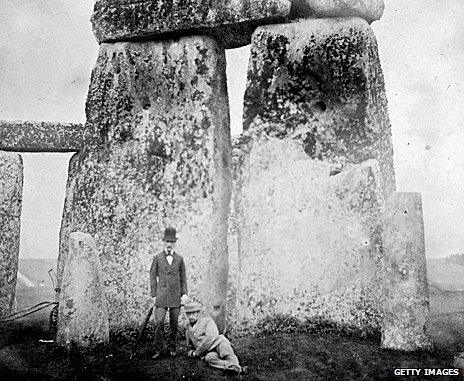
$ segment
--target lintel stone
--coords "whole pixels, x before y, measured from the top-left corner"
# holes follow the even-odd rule
[[[163,38],[182,35],[206,35],[214,37],[221,43],[224,48],[235,48],[249,44],[251,35],[256,27],[260,25],[281,22],[289,16],[291,7],[291,0],[259,0],[255,1],[235,0],[219,0],[214,2],[203,0],[188,0],[175,2],[163,0],[149,0],[145,1],[127,0],[116,1],[110,0],[96,0],[92,21],[93,29],[98,43],[107,42],[124,41]]]
[[[292,5],[291,18],[318,18],[341,17],[359,17],[364,19],[370,23],[381,18],[385,7],[384,0],[308,0],[292,0]]]
[[[20,152],[68,152],[77,151],[81,149],[83,138],[83,126],[80,124],[64,123],[20,121],[0,121],[0,150]]]

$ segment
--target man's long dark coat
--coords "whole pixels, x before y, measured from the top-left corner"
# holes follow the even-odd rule
[[[167,261],[165,252],[163,251],[155,256],[151,265],[150,274],[151,296],[156,297],[155,306],[158,307],[168,308],[173,307],[180,307],[181,303],[181,296],[188,293],[187,288],[186,274],[184,261],[182,257],[174,252],[171,266]]]

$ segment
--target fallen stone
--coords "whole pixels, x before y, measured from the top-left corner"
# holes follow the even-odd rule
[[[58,327],[56,343],[69,349],[74,347],[81,348],[90,348],[109,341],[108,309],[104,291],[103,278],[100,260],[94,240],[90,235],[79,232],[72,232],[69,238],[69,252],[64,268],[61,287],[62,289],[59,300],[58,317]]]
[[[73,201],[73,193],[75,185],[79,162],[79,155],[75,154],[70,159],[68,167],[68,175],[66,189],[65,199],[60,230],[59,245],[59,251],[57,263],[56,287],[57,297],[59,297],[59,291],[61,287],[62,277],[65,264],[66,264],[69,251],[69,237],[72,231]]]
[[[4,152],[0,152],[0,256],[0,316],[6,316],[14,312],[15,294],[20,243],[20,219],[22,203],[23,171],[22,158],[16,154]]]
[[[249,44],[251,35],[257,26],[284,21],[290,12],[290,0],[261,0],[253,1],[239,0],[199,1],[188,0],[182,1],[148,0],[144,1],[126,0],[116,2],[111,0],[98,0],[95,4],[92,20],[93,29],[98,42],[109,42],[134,40],[163,39],[188,35],[206,35],[215,37],[224,48],[235,48]]]
[[[244,131],[252,129],[254,134],[264,133],[269,136],[290,137],[302,143],[305,151],[310,157],[332,163],[342,168],[349,163],[360,163],[369,159],[378,159],[381,172],[380,182],[385,196],[395,190],[391,128],[387,110],[387,102],[375,36],[366,21],[357,18],[307,20],[288,24],[259,27],[253,35],[244,104]]]
[[[345,17],[359,17],[364,19],[370,23],[381,18],[385,7],[384,0],[302,0],[292,0],[292,5],[291,18],[309,17],[314,18]]]
[[[381,347],[385,348],[408,351],[432,348],[426,328],[429,317],[429,297],[426,266],[424,232],[421,198],[420,193],[402,193],[394,192],[388,197],[385,209],[382,238],[385,266],[385,287],[384,310],[382,324],[382,332]]]
[[[83,133],[83,126],[80,124],[69,124],[61,123],[39,122],[0,121],[0,150],[20,152],[66,152],[77,151],[82,147]]]
[[[198,36],[158,42],[101,44],[98,61],[94,69],[87,104],[86,142],[82,152],[73,197],[73,230],[81,229],[93,235],[99,244],[110,311],[110,325],[117,330],[131,324],[139,324],[152,302],[149,296],[149,271],[153,256],[162,250],[161,241],[165,226],[174,226],[178,232],[177,251],[185,259],[190,299],[203,302],[211,312],[216,312],[219,325],[224,327],[225,307],[224,301],[227,289],[227,220],[231,192],[229,115],[225,67],[225,51],[211,38]]]
[[[378,181],[379,175],[378,163],[373,159],[356,165],[347,165],[341,172],[333,173],[331,164],[309,158],[301,143],[289,138],[264,137],[254,139],[241,149],[242,157],[236,162],[237,168],[234,189],[234,211],[238,248],[238,280],[234,312],[231,320],[237,329],[259,330],[262,319],[289,315],[304,320],[309,318],[324,319],[366,330],[374,330],[380,327],[382,264],[380,242],[380,208],[383,200]]]

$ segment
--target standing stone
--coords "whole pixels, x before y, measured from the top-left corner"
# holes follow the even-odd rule
[[[13,312],[15,296],[20,242],[20,219],[22,203],[23,171],[22,159],[19,155],[0,151],[0,316],[6,316]]]
[[[358,17],[363,18],[370,23],[375,20],[379,20],[383,13],[385,7],[384,0],[300,0],[292,0],[292,11],[291,17],[313,17],[317,18],[340,17]]]
[[[216,315],[220,327],[224,327],[225,299],[227,288],[228,259],[227,242],[227,220],[231,192],[229,115],[225,67],[225,52],[212,38],[196,36],[160,42],[101,44],[98,60],[94,70],[87,102],[87,122],[85,130],[85,147],[82,153],[73,198],[73,230],[83,230],[93,235],[99,244],[110,311],[110,323],[116,330],[130,323],[139,324],[151,302],[149,295],[149,269],[154,255],[162,250],[161,240],[166,225],[177,228],[179,238],[176,249],[186,262],[189,296],[205,304],[208,310]]]
[[[377,161],[371,160],[355,165],[347,165],[343,171],[333,172],[331,164],[309,158],[300,143],[292,139],[271,137],[253,140],[249,147],[244,150],[234,188],[235,214],[239,256],[238,262],[239,277],[235,308],[232,320],[237,329],[259,329],[261,320],[281,315],[289,315],[304,320],[308,318],[321,318],[367,330],[380,329],[381,303],[382,255],[380,245],[380,207],[383,201],[378,179],[380,175]]]
[[[249,44],[251,35],[257,26],[278,22],[283,22],[290,14],[291,4],[290,0],[196,0],[169,1],[165,0],[148,0],[144,1],[132,0],[115,1],[111,0],[96,0],[92,21],[93,29],[98,42],[109,42],[135,40],[142,40],[165,39],[173,36],[192,35],[206,35],[215,37],[224,48],[235,48]]]
[[[429,298],[426,267],[424,231],[421,198],[420,193],[400,193],[394,192],[387,200],[383,225],[383,246],[386,270],[385,279],[385,309],[383,314],[381,347],[385,348],[409,351],[420,349],[429,349],[431,345],[426,330],[426,326],[429,315]]]
[[[56,340],[57,344],[69,348],[74,345],[80,348],[88,348],[103,343],[107,343],[109,339],[108,309],[104,291],[103,279],[101,265],[95,243],[90,235],[79,232],[70,233],[69,242],[69,252],[64,269],[59,302],[58,317],[58,328]]]
[[[56,286],[57,290],[61,288],[62,277],[65,264],[66,264],[69,251],[69,237],[72,231],[73,202],[74,186],[75,186],[79,160],[78,154],[74,154],[70,159],[68,167],[68,175],[66,187],[65,202],[64,202],[62,218],[59,241],[59,251],[57,265],[57,277]],[[57,298],[60,291],[57,291]]]
[[[23,162],[21,156],[14,154],[0,151],[0,316],[8,315],[13,312],[18,268],[21,216],[22,197],[23,187]]]
[[[348,163],[359,163],[372,158],[379,161],[381,172],[381,184],[385,196],[393,191],[395,187],[390,124],[387,111],[387,102],[375,36],[366,21],[357,18],[307,20],[288,24],[259,27],[253,34],[244,107],[244,128],[252,136],[260,133],[281,138],[289,137],[301,142],[306,153],[312,158],[332,163],[341,168]]]

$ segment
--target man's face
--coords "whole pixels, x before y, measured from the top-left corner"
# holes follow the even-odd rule
[[[174,251],[175,246],[175,242],[162,241],[164,242],[164,250],[168,253],[170,253]]]
[[[187,313],[187,316],[191,325],[193,325],[197,322],[199,315],[199,311],[195,312]]]

